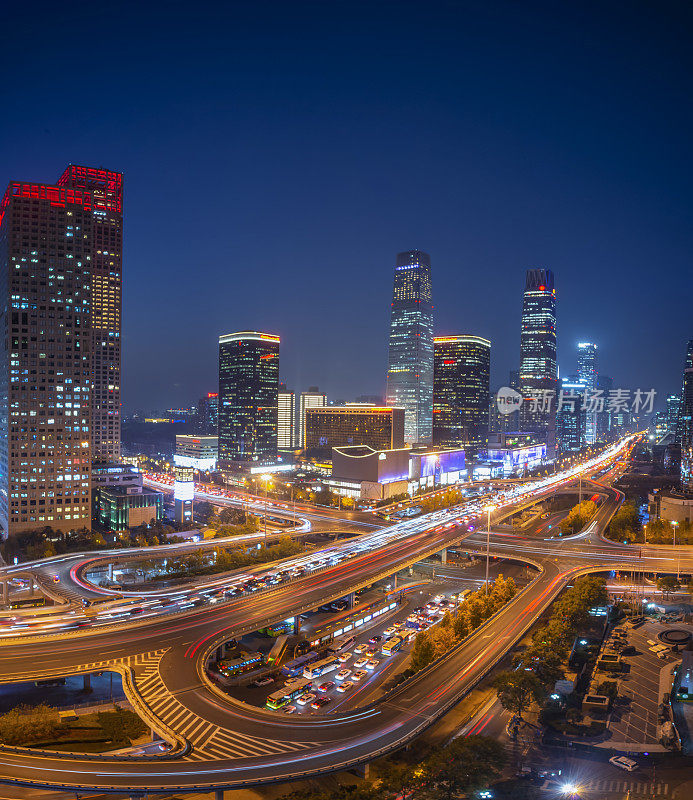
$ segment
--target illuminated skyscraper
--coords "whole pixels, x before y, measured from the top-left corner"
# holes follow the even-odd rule
[[[578,380],[587,390],[593,390],[597,388],[598,380],[597,357],[597,345],[589,342],[581,342],[577,344],[578,350],[577,360],[578,370]],[[585,408],[584,433],[584,440],[587,445],[592,445],[598,440],[598,416],[596,411],[589,411]]]
[[[308,391],[301,392],[299,406],[298,431],[299,434],[298,439],[300,448],[305,450],[306,444],[306,410],[309,408],[319,408],[327,406],[327,398],[325,393],[320,392],[317,386],[311,386]]]
[[[218,413],[219,397],[218,392],[209,392],[205,397],[199,399],[197,406],[197,429],[200,434],[207,435],[217,435],[218,421]]]
[[[253,331],[244,331],[220,336],[219,341],[219,469],[233,470],[253,463],[268,464],[277,460],[277,432],[280,337]]]
[[[48,526],[65,531],[91,525],[90,460],[116,461],[120,454],[120,338],[121,316],[122,174],[106,170],[70,165],[54,185],[11,181],[0,204],[0,255],[3,347],[0,357],[0,524],[5,535]]]
[[[520,413],[520,426],[523,431],[534,432],[546,440],[548,457],[553,457],[555,450],[555,414],[557,379],[556,297],[553,272],[548,269],[529,269],[526,274],[526,282],[523,300],[521,335],[520,390],[524,397],[545,393],[552,397],[550,410],[542,410],[540,405],[532,411],[532,404],[525,399]]]
[[[418,250],[398,253],[394,274],[394,286],[390,328],[387,385],[387,405],[405,408],[405,441],[409,443],[430,443],[432,438],[433,368],[433,315],[430,256]]]
[[[474,454],[486,446],[488,438],[491,342],[481,337],[468,335],[434,337],[433,441],[434,445],[447,448],[464,447]]]
[[[277,445],[279,450],[292,450],[295,445],[295,393],[287,390],[285,384],[280,384],[278,395],[278,423]]]
[[[684,370],[683,388],[680,419],[681,468],[681,482],[683,491],[693,492],[693,365]]]

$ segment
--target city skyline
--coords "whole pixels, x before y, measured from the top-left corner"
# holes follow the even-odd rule
[[[317,384],[332,397],[384,393],[392,253],[417,247],[430,253],[435,269],[437,334],[467,331],[494,341],[493,387],[504,383],[509,369],[517,369],[518,294],[526,268],[546,266],[558,276],[561,301],[560,374],[573,370],[571,349],[581,340],[598,342],[603,369],[618,385],[655,385],[661,398],[676,390],[677,350],[691,335],[686,311],[691,289],[688,135],[691,111],[687,103],[685,20],[633,9],[626,20],[607,5],[584,15],[575,8],[543,4],[530,8],[436,5],[436,14],[405,1],[394,18],[385,5],[372,4],[366,28],[341,2],[314,8],[270,4],[267,16],[249,7],[220,11],[213,24],[203,15],[184,27],[174,13],[159,20],[154,8],[113,18],[107,10],[95,8],[80,22],[47,8],[38,30],[28,11],[13,5],[6,14],[5,35],[31,35],[35,50],[30,69],[2,88],[13,113],[0,132],[2,186],[15,179],[45,181],[70,162],[103,165],[124,173],[127,187],[122,400],[125,410],[186,404],[216,384],[216,337],[231,329],[256,328],[278,331],[284,339],[283,380],[294,390]],[[109,104],[103,104],[98,74],[84,76],[80,103],[67,109],[53,88],[78,68],[75,55],[56,64],[50,47],[92,27],[107,27],[122,43],[119,83]],[[648,284],[661,272],[667,277],[667,310],[652,305]],[[98,61],[101,46],[86,34],[81,57]],[[418,46],[404,64],[394,55],[410,36]],[[359,59],[336,60],[333,53],[347,43],[361,53]],[[296,310],[311,308],[310,324],[296,325]],[[230,58],[223,30],[237,30]],[[182,53],[171,45],[183,34],[188,45]],[[162,33],[153,43],[145,32],[153,27]],[[648,49],[631,64],[645,39]]]

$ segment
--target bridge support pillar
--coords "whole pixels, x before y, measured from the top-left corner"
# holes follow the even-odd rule
[[[215,792],[215,800],[224,800],[224,790],[222,789],[216,789]]]
[[[88,673],[83,675],[83,690],[85,693],[89,693],[92,691],[91,684],[91,674]]]
[[[113,579],[113,575],[114,567],[113,563],[109,563],[107,566],[107,575],[108,579],[112,581]]]
[[[440,551],[441,561],[442,565],[447,563],[447,547]]]
[[[2,601],[3,605],[7,605],[9,602],[9,587],[7,581],[2,581]]]
[[[296,615],[294,618],[293,629],[293,634],[295,635],[299,635],[300,631],[300,623],[301,625],[300,615]]]
[[[365,763],[357,766],[349,770],[354,774],[364,779],[369,779],[369,763]]]
[[[347,597],[347,604],[349,609],[353,609],[355,602],[355,592],[351,592]]]
[[[34,579],[32,576],[30,579],[30,597],[34,597],[35,584]]]
[[[224,649],[223,645],[221,645],[217,648],[216,653],[216,660],[220,662],[223,658],[224,652],[223,654]]]

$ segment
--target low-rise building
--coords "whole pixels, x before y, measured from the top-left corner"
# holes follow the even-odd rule
[[[406,447],[377,450],[363,446],[337,447],[332,449],[332,474],[324,484],[337,493],[357,499],[367,499],[380,500],[403,494],[413,494],[416,490],[455,483],[466,476],[464,449],[441,450],[419,447]]]
[[[520,474],[526,470],[530,470],[540,466],[546,460],[547,452],[546,444],[537,441],[535,435],[531,433],[501,432],[490,436],[488,450],[488,460],[502,464],[504,475]]]
[[[218,454],[218,437],[211,435],[196,435],[176,434],[176,451],[174,455],[174,464],[178,466],[189,467],[199,471],[212,471],[216,469]]]
[[[94,493],[95,517],[100,524],[109,530],[116,531],[123,531],[140,525],[162,520],[164,511],[164,494],[156,490],[134,486],[98,486]]]

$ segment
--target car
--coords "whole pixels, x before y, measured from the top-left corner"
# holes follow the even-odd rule
[[[317,699],[311,703],[311,708],[318,710],[322,707],[332,702],[332,698],[326,697],[317,698]]]
[[[352,655],[352,653],[348,652],[338,655],[337,657],[340,663],[345,663],[351,659]]]
[[[328,692],[336,686],[335,682],[330,680],[323,683],[318,686],[318,691],[323,692]]]
[[[619,768],[627,771],[632,772],[636,770],[638,766],[637,762],[624,756],[614,756],[609,759],[610,763]]]
[[[367,662],[366,667],[367,670],[373,670],[377,668],[380,664],[380,662],[376,659],[372,659]]]
[[[352,681],[346,681],[337,686],[337,691],[340,692],[346,692],[352,689],[354,685]]]
[[[360,669],[364,667],[367,663],[369,659],[365,657],[362,657],[355,661],[353,666],[357,669]]]
[[[363,656],[369,659],[371,659],[377,655],[378,650],[373,648],[370,648],[364,652]]]
[[[352,678],[352,679],[356,681],[361,681],[365,676],[366,678],[368,674],[369,673],[364,670],[358,670],[353,673]]]
[[[54,575],[53,574],[52,579],[54,583],[58,583],[60,582],[60,578],[58,575]]]
[[[351,670],[346,668],[343,669],[336,673],[336,679],[342,681],[342,680],[346,680],[351,674]]]
[[[369,644],[376,644],[382,640],[382,635],[380,635],[376,634],[369,639]]]
[[[414,607],[413,611],[417,613],[421,613],[424,609],[423,606],[417,606],[419,607]]]
[[[276,680],[271,676],[266,676],[257,679],[249,684],[249,687],[256,687],[258,688],[272,684]]]
[[[302,695],[297,698],[296,702],[300,705],[305,705],[312,702],[316,698],[315,694],[309,692]]]
[[[282,713],[288,714],[292,714],[296,712],[297,710],[296,706],[292,705],[286,705],[281,709]]]
[[[394,635],[397,631],[397,627],[392,626],[385,629],[384,634],[385,637],[389,638]]]
[[[362,643],[357,645],[354,649],[354,653],[360,654],[364,652],[364,651],[368,649],[368,645],[364,643]]]

